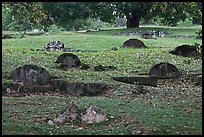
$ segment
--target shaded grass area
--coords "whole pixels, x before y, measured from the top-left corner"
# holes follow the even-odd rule
[[[169,80],[161,80],[158,87],[145,87],[148,92],[141,94],[135,93],[135,86],[114,81],[111,77],[124,76],[134,76],[143,73],[147,73],[152,65],[161,62],[168,62],[174,64],[181,72],[184,77],[191,73],[202,73],[202,58],[197,58],[181,57],[169,54],[168,52],[177,46],[183,44],[192,44],[197,43],[201,44],[203,40],[198,40],[194,38],[183,39],[167,37],[159,38],[156,40],[150,40],[142,39],[141,36],[112,36],[112,34],[122,31],[128,31],[131,29],[117,29],[104,31],[83,33],[84,32],[65,32],[54,34],[50,36],[27,36],[21,39],[6,39],[2,40],[2,80],[7,81],[8,75],[16,68],[25,64],[34,64],[45,68],[52,75],[61,77],[67,81],[74,82],[100,82],[108,84],[111,88],[108,92],[102,95],[94,97],[50,96],[52,95],[36,96],[29,96],[16,98],[8,97],[2,97],[2,134],[24,134],[47,135],[53,134],[56,135],[62,134],[71,135],[91,135],[100,134],[113,135],[146,134],[167,135],[186,134],[184,135],[202,134],[202,88],[186,80],[177,79]],[[47,125],[47,120],[52,119],[60,110],[64,109],[71,100],[75,100],[81,107],[86,108],[91,103],[101,108],[108,116],[108,120],[98,124],[93,124],[82,127],[83,125],[66,123],[54,126]],[[97,50],[98,52],[91,53],[83,52],[75,52],[82,63],[89,64],[91,68],[87,70],[72,69],[67,71],[62,71],[57,68],[58,64],[54,63],[58,56],[64,52],[58,51],[54,52],[38,51],[33,51],[29,49],[42,49],[49,41],[58,40],[63,42],[68,47],[75,49],[82,49]],[[142,27],[138,30],[160,30],[169,32],[173,35],[194,35],[201,27],[175,28],[161,27],[157,28],[153,27]],[[120,48],[116,51],[105,51],[115,47],[120,47],[124,41],[130,38],[137,38],[143,41],[149,48],[145,49],[132,49]],[[111,71],[97,72],[93,70],[96,65],[109,65],[114,66],[118,69]]]

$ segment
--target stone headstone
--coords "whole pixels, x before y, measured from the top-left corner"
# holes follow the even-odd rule
[[[65,53],[63,54],[62,54],[57,58],[56,63],[60,63],[61,64],[60,67],[61,68],[65,70],[68,69],[75,67],[79,67],[81,64],[80,60],[79,60],[78,56],[74,55],[76,54],[69,53]]]
[[[196,46],[184,45],[182,45],[175,48],[175,49],[169,52],[170,53],[174,55],[182,56],[187,57],[196,55],[200,55],[200,54],[197,49]]]
[[[13,70],[9,77],[11,79],[18,82],[21,82],[25,85],[37,85],[35,84],[40,85],[47,84],[47,83],[49,80],[51,76],[50,75],[44,68],[40,67],[36,66],[38,65],[27,64],[29,65],[24,65],[20,67],[16,68],[14,71]]]
[[[130,39],[126,41],[125,41],[122,46],[122,47],[126,47],[129,48],[129,47],[134,48],[147,48],[147,46],[145,46],[145,45],[141,40],[135,39]]]
[[[160,63],[159,63],[155,65],[153,65],[149,71],[149,75],[153,76],[157,78],[175,78],[180,76],[180,73],[176,66],[174,66],[174,65],[167,62],[162,62]]]

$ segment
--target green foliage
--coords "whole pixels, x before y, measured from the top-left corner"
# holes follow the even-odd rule
[[[90,12],[88,7],[86,7],[86,5],[82,3],[76,2],[51,2],[51,3],[46,2],[42,4],[44,8],[47,12],[54,20],[56,24],[61,26],[65,28],[69,28],[71,25],[72,21],[74,21],[78,19],[86,19],[88,16]]]
[[[177,23],[181,21],[183,21],[187,18],[193,21],[193,22],[201,25],[202,23],[202,3],[200,2],[155,2],[152,6],[151,10],[155,12],[158,12],[159,17],[162,19],[162,23],[166,25],[173,26],[177,26]]]
[[[41,3],[29,2],[3,2],[2,6],[3,8],[3,18],[2,23],[3,21],[2,27],[7,30],[12,30],[23,31],[32,29],[33,27],[43,23],[46,20],[47,16],[44,12],[42,8]]]
[[[2,30],[8,30],[10,27],[11,26],[13,25],[11,24],[15,22],[12,22],[11,10],[7,4],[3,4],[2,7]]]

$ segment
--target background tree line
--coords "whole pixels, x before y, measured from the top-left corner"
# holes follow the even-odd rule
[[[67,30],[73,29],[75,30],[79,30],[79,28],[87,28],[83,26],[93,25],[94,22],[97,28],[97,22],[106,22],[110,24],[115,24],[115,21],[119,21],[124,23],[124,20],[117,20],[120,19],[126,19],[125,24],[127,28],[135,28],[140,26],[141,22],[157,21],[159,20],[163,25],[176,26],[178,22],[183,21],[186,19],[192,20],[193,23],[202,25],[202,2],[2,2],[2,30],[16,30],[25,31],[26,29],[41,28],[45,30],[43,31],[48,31],[48,27],[53,24],[54,24]]]

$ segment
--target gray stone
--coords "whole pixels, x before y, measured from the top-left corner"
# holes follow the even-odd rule
[[[142,76],[128,77],[113,77],[114,80],[130,84],[142,85],[151,86],[157,87],[157,80],[158,82],[157,78],[153,77],[146,75],[148,76]]]
[[[175,78],[180,76],[180,73],[176,66],[174,66],[174,65],[167,62],[163,62],[156,64],[151,67],[148,74],[157,78]]]
[[[48,84],[46,83],[50,80],[50,76],[48,72],[49,71],[47,71],[43,68],[36,65],[28,64],[30,65],[24,65],[20,67],[19,67],[13,71],[12,72],[9,77],[11,79],[18,82],[23,82],[24,85],[34,85],[36,84],[41,85]]]
[[[103,112],[97,107],[93,105],[90,105],[86,110],[85,116],[84,114],[82,117],[82,121],[88,124],[93,123],[98,123],[102,122],[106,120],[106,114]]]
[[[44,46],[45,50],[50,51],[63,50],[64,50],[65,46],[64,43],[63,43],[59,41],[51,41],[53,42],[49,42],[45,47]]]
[[[71,95],[78,96],[94,96],[104,92],[106,89],[107,85],[102,83],[67,83],[65,84],[66,90],[66,92]]]
[[[103,92],[107,86],[106,84],[100,83],[87,83],[86,86],[86,90],[84,90],[83,94],[86,95],[92,96],[97,95]]]
[[[62,54],[57,58],[56,63],[60,63],[59,69],[60,68],[62,68],[64,70],[69,69],[74,67],[78,67],[82,64],[81,63],[79,59],[75,54],[69,53],[65,53],[63,54]]]
[[[126,41],[125,41],[122,46],[123,47],[125,47],[130,48],[128,47],[133,48],[147,48],[147,46],[145,46],[145,45],[141,40],[135,39],[130,39]]]
[[[145,33],[143,35],[142,33],[142,38],[147,39],[157,39],[156,36],[152,35],[154,34]]]
[[[202,75],[198,75],[193,77],[193,82],[197,85],[203,86],[202,85]]]
[[[66,93],[67,91],[70,95],[79,96],[83,95],[84,87],[85,89],[85,84],[83,83],[67,83],[65,84],[66,88]]]
[[[169,52],[170,53],[174,55],[182,56],[187,57],[198,55],[200,55],[200,54],[197,49],[196,46],[184,45],[182,45],[175,48],[175,49]]]
[[[65,84],[67,83],[63,80],[59,79],[53,79],[49,81],[49,84],[52,85],[52,90],[55,91],[65,91],[66,89]]]

